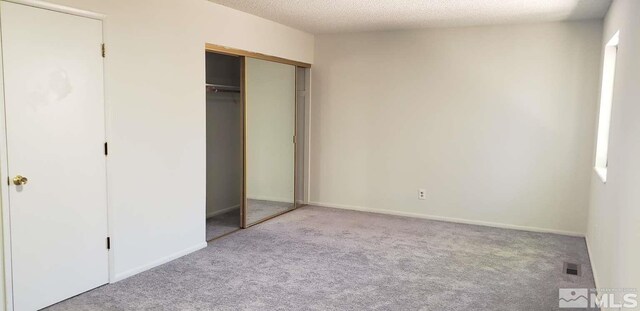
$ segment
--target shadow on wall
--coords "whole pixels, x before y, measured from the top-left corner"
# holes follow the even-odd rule
[[[599,7],[595,11],[604,12],[601,17],[602,19],[606,13],[611,5],[612,0],[600,0],[590,1],[578,0],[574,0],[575,3],[574,6],[568,14],[562,17],[566,19],[571,20],[583,19],[585,15],[589,12],[593,12],[594,10],[593,7],[595,6]]]

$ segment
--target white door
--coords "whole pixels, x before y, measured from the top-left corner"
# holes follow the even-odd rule
[[[103,78],[102,37],[102,21],[1,1],[0,6],[0,22],[2,43],[8,161],[11,254],[13,273],[13,294],[15,310],[35,310],[55,303],[108,282],[107,220]],[[13,179],[20,174],[28,179],[25,185],[15,185]]]

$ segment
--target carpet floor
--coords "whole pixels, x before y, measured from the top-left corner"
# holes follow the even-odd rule
[[[240,208],[234,209],[224,213],[207,218],[206,223],[206,237],[207,241],[221,236],[239,229],[240,227]]]
[[[206,240],[208,241],[234,231],[240,228],[240,209],[235,209],[230,211],[207,218],[206,223]],[[247,202],[248,224],[252,224],[269,217],[283,212],[292,208],[292,203],[248,199]]]
[[[250,199],[247,199],[247,223],[252,224],[259,221],[269,217],[293,208],[293,203],[282,202]]]
[[[211,242],[206,248],[119,282],[101,287],[52,306],[47,310],[439,310],[558,310],[558,288],[593,288],[594,283],[584,238],[512,230],[307,206],[247,229],[236,232]],[[583,264],[582,277],[562,274],[563,260]]]

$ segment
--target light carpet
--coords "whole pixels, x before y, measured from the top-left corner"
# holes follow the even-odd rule
[[[284,212],[293,208],[293,203],[274,201],[247,199],[247,223],[252,224],[280,213]]]
[[[221,236],[239,229],[240,227],[240,210],[241,209],[237,208],[221,214],[216,215],[211,217],[206,220],[206,237],[207,241]]]
[[[439,310],[558,310],[558,288],[592,288],[594,283],[584,238],[512,230],[307,206],[248,229],[239,231],[213,241],[204,249],[114,284],[107,285],[52,306],[48,310]],[[562,274],[563,260],[584,264],[582,277]]]

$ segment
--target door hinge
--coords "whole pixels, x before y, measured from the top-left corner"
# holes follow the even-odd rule
[[[106,56],[106,50],[104,42],[102,45],[101,43],[101,54],[103,58]]]
[[[104,144],[104,153],[106,157],[108,154],[108,144],[106,141]]]
[[[294,134],[293,139],[293,144],[296,144],[296,137]]]
[[[109,251],[111,246],[110,237],[107,237],[106,240],[107,251],[108,249]]]

